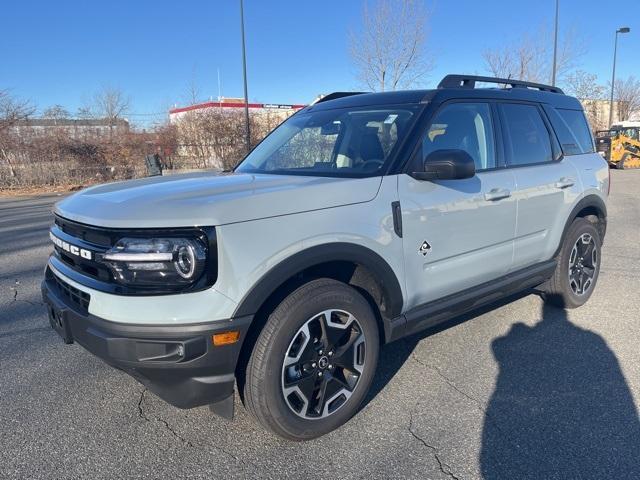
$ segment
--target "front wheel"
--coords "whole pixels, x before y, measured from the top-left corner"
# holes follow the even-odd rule
[[[556,269],[545,290],[545,300],[557,306],[568,308],[575,308],[585,304],[593,292],[599,275],[601,259],[601,241],[599,233],[593,224],[584,218],[576,218],[567,231],[557,261]]]
[[[379,350],[379,337],[377,321],[370,305],[360,293],[352,287],[332,279],[319,279],[307,283],[286,297],[270,316],[256,343],[248,363],[244,388],[245,406],[261,424],[278,435],[293,440],[307,440],[326,434],[346,422],[357,410],[369,389],[375,373]]]

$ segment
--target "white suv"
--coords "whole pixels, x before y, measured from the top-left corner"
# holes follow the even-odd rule
[[[43,289],[52,325],[69,344],[75,341],[112,365],[129,373],[162,398],[181,409],[210,404],[214,412],[231,417],[235,383],[246,408],[267,428],[288,439],[311,439],[344,424],[357,410],[374,378],[380,346],[517,291],[538,286],[547,300],[566,307],[578,307],[590,297],[598,278],[601,246],[605,232],[609,176],[607,164],[597,152],[580,103],[553,87],[504,79],[448,75],[435,90],[358,94],[334,94],[292,116],[257,146],[231,174],[204,173],[144,179],[91,187],[56,204],[51,236],[55,247],[47,265]],[[475,88],[478,81],[498,83],[502,88]]]

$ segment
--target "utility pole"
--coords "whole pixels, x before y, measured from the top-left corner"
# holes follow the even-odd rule
[[[245,39],[243,4],[243,0],[240,0],[241,33],[242,39],[242,59],[243,69],[244,91],[244,96],[245,130],[245,140],[246,150],[248,154],[250,150],[250,127],[249,123],[248,100],[248,90],[247,83],[246,62]]]
[[[558,37],[558,28],[559,6],[559,0],[556,0],[555,5],[555,17],[554,40],[553,56],[552,75],[551,82],[552,86],[556,86],[557,57]]]
[[[610,128],[613,121],[614,97],[615,75],[616,66],[617,48],[618,33],[630,33],[630,27],[622,27],[617,29],[615,34],[614,51],[612,77],[611,85],[610,102],[609,123],[608,127]]]

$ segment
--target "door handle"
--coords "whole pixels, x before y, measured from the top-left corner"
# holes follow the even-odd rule
[[[555,187],[562,189],[570,187],[574,185],[576,181],[572,178],[568,177],[563,177],[555,183]]]
[[[484,194],[485,200],[490,201],[495,201],[510,197],[511,195],[510,190],[502,188],[494,188]]]

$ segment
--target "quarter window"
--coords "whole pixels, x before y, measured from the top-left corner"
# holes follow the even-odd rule
[[[587,121],[583,112],[579,110],[575,110],[557,109],[558,112],[566,124],[578,143],[581,153],[591,153],[595,151],[593,140]]]
[[[527,165],[553,161],[553,156],[549,133],[537,107],[532,105],[516,104],[501,104],[504,123],[504,128],[507,139],[506,143],[509,154],[509,165]]]
[[[436,114],[428,131],[423,141],[422,148],[423,159],[436,150],[449,149],[455,149],[464,150],[474,159],[476,170],[482,170],[496,167],[494,136],[489,105],[485,103],[465,103],[448,104]]]

